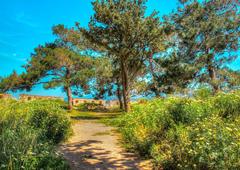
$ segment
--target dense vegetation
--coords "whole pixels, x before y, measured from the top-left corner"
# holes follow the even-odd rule
[[[42,101],[24,102],[9,100],[0,100],[0,169],[26,169],[30,170],[41,169],[68,169],[68,166],[62,158],[55,150],[56,145],[65,140],[70,133],[70,122],[65,111],[61,108],[61,104],[56,101]]]
[[[53,27],[53,33],[56,37],[55,41],[36,47],[24,67],[24,71],[20,73],[14,72],[6,77],[0,77],[0,93],[12,91],[25,90],[29,91],[38,84],[44,84],[45,89],[62,87],[68,99],[68,109],[73,110],[73,95],[90,94],[97,99],[114,97],[118,99],[121,110],[128,112],[115,121],[123,134],[127,147],[145,156],[152,157],[157,167],[161,166],[165,169],[240,169],[240,124],[240,90],[240,72],[231,68],[229,64],[237,59],[239,52],[240,20],[240,11],[239,0],[179,0],[178,7],[171,13],[166,16],[160,16],[157,11],[147,12],[147,0],[92,0],[93,13],[86,28],[77,23],[72,29],[60,24]],[[40,101],[26,103],[13,101],[0,101],[0,161],[2,169],[63,169],[67,167],[63,160],[53,152],[55,145],[64,140],[69,133],[69,121],[60,105],[56,102]],[[79,106],[78,110],[104,111],[104,107],[94,104],[84,104]],[[142,101],[130,108],[130,100],[136,96],[152,97],[152,101]],[[192,90],[205,85],[209,90],[198,91],[193,98],[182,97],[191,95]],[[159,97],[170,96],[165,99]]]
[[[184,93],[194,86],[207,85],[212,88],[214,94],[222,90],[226,91],[239,88],[240,72],[229,67],[229,63],[235,61],[238,56],[239,48],[240,22],[239,2],[235,0],[179,0],[177,9],[165,16],[160,16],[157,11],[147,13],[147,0],[93,0],[92,4],[94,13],[89,20],[88,28],[83,27],[77,22],[75,27],[70,28],[60,24],[53,27],[53,33],[56,37],[53,42],[38,46],[30,56],[30,60],[24,65],[25,70],[21,73],[14,72],[7,77],[0,79],[0,92],[23,90],[31,90],[35,85],[42,84],[47,88],[62,87],[68,98],[69,109],[72,110],[72,94],[80,95],[89,93],[96,98],[117,97],[120,108],[127,112],[131,109],[129,103],[132,96],[141,95],[160,96],[177,92]]]
[[[166,169],[240,169],[240,157],[239,159],[240,150],[240,91],[232,92],[227,94],[221,93],[215,96],[209,96],[206,90],[197,93],[196,98],[169,97],[165,99],[157,99],[149,101],[142,101],[134,105],[133,111],[122,116],[114,122],[119,128],[122,133],[128,148],[138,152],[140,154],[154,159],[156,166],[160,166]]]
[[[103,104],[91,103],[84,103],[80,105],[76,108],[80,111],[85,111],[100,112],[107,112],[108,110]]]

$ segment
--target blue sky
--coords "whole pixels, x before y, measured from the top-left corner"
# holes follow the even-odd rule
[[[0,5],[0,76],[6,76],[14,70],[20,73],[23,69],[20,67],[26,62],[34,48],[41,44],[52,41],[54,37],[51,30],[52,26],[58,24],[63,24],[69,27],[74,26],[74,22],[80,22],[82,26],[87,26],[89,19],[93,12],[91,4],[91,0],[1,0]],[[148,5],[148,13],[152,12],[155,9],[159,11],[161,15],[167,14],[176,8],[177,0],[149,0]],[[33,89],[30,93],[32,94],[47,95],[64,96],[60,89],[50,90],[45,90],[40,86]],[[233,65],[234,68],[239,68],[240,62],[238,62]]]

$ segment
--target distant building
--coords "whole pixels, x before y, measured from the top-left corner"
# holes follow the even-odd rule
[[[81,105],[79,104],[89,103],[93,103],[103,105],[105,105],[106,100],[105,102],[105,100],[101,100],[89,99],[76,98],[74,99],[73,100],[73,105],[76,106]]]
[[[119,104],[118,100],[106,100],[98,99],[100,100],[92,99],[76,98],[74,98],[73,101],[73,106],[79,106],[81,104],[88,103],[92,103],[102,105],[105,107],[109,107],[118,106]],[[19,98],[19,100],[24,101],[28,101],[39,100],[61,100],[63,101],[64,99],[60,97],[50,96],[43,96],[35,95],[21,94]],[[11,95],[4,94],[0,94],[0,99],[3,98],[11,98]]]
[[[12,96],[9,94],[0,94],[0,99],[12,99]]]
[[[43,96],[33,95],[21,94],[19,99],[23,101],[28,101],[37,100],[41,99],[39,100],[44,100],[48,99],[53,100],[64,100],[64,99],[60,97],[50,96]]]
[[[90,99],[77,98],[73,99],[73,105],[76,106],[81,105],[79,104],[89,103],[93,103],[102,105],[106,107],[111,107],[119,105],[119,102],[116,100],[102,100]]]
[[[118,100],[107,100],[105,103],[106,108],[107,107],[111,107],[118,106],[120,104]]]

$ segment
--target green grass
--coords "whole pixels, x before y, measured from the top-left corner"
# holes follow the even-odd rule
[[[102,122],[104,122],[115,118],[119,116],[120,114],[121,116],[121,112],[90,112],[86,111],[72,110],[73,111],[69,112],[69,115],[73,122],[79,120],[96,120]]]

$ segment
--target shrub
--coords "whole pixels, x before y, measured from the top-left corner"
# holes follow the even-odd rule
[[[198,99],[206,99],[210,97],[212,97],[213,92],[212,91],[210,88],[206,87],[202,87],[198,89],[194,92],[194,97]]]
[[[235,118],[235,117],[240,115],[240,92],[238,91],[236,92],[229,93],[227,94],[221,93],[216,96],[213,100],[214,106],[217,110],[220,116],[222,116],[224,118]]]
[[[135,151],[147,157],[152,157],[157,167],[161,167],[165,169],[240,169],[240,118],[239,114],[240,108],[240,92],[233,92],[228,94],[220,93],[215,96],[208,96],[193,98],[170,97],[165,99],[156,99],[140,104],[133,105],[133,109],[131,113],[127,113],[115,120],[114,123],[123,135],[127,148]]]
[[[232,123],[227,123],[223,121],[220,117],[216,116],[209,117],[211,118],[206,118],[202,121],[197,122],[187,127],[178,127],[169,131],[166,139],[153,147],[152,150],[152,155],[155,159],[156,163],[162,165],[166,169],[239,169],[240,167],[239,157],[240,151],[240,131],[239,125]]]
[[[84,104],[80,104],[78,107],[78,110],[82,111],[86,111],[99,112],[105,112],[108,110],[103,106],[105,105],[94,103],[82,103]]]
[[[137,104],[133,105],[133,112],[129,113],[127,113],[123,116],[116,120],[114,123],[115,124],[120,127],[120,131],[121,131],[126,142],[126,146],[130,149],[136,150],[139,154],[147,156],[149,153],[151,146],[154,142],[156,140],[160,137],[164,136],[164,131],[172,126],[173,122],[172,117],[168,114],[167,114],[166,110],[163,106],[165,105],[164,101],[160,99],[156,99],[146,104]]]
[[[68,166],[61,156],[56,153],[54,144],[59,142],[66,138],[70,131],[70,125],[69,120],[65,113],[58,104],[52,101],[39,101],[29,102],[5,101],[0,100],[0,165],[0,169],[68,169]],[[39,117],[41,109],[45,109],[43,118],[41,124],[37,119],[38,115]]]
[[[180,98],[169,98],[166,106],[169,113],[172,117],[176,124],[190,124],[209,115],[213,110],[212,104],[210,100],[200,100],[196,99]]]
[[[59,104],[46,101],[42,101],[41,103],[32,103],[37,106],[33,107],[32,108],[32,114],[29,121],[30,123],[33,127],[41,130],[41,136],[47,140],[52,141],[57,144],[58,143],[66,139],[70,133],[69,129],[70,125],[70,121],[66,116],[66,112],[62,109],[61,109]]]

